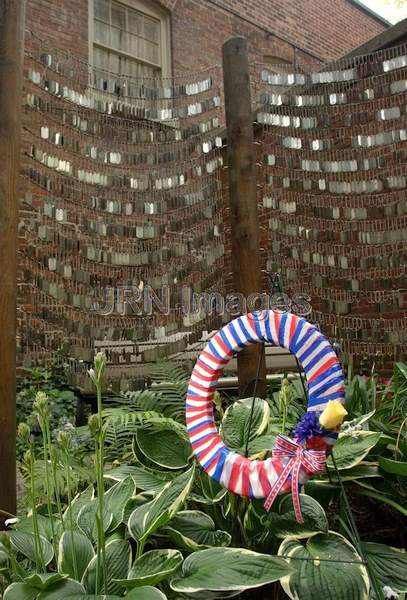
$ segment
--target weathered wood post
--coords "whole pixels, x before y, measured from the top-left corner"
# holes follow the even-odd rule
[[[0,271],[1,275],[0,294],[0,479],[0,526],[3,513],[16,514],[16,456],[15,452],[16,430],[16,298],[18,185],[20,157],[20,147],[24,29],[25,0],[0,0]]]
[[[237,36],[227,40],[223,47],[224,88],[226,116],[230,214],[234,291],[243,294],[246,298],[251,294],[261,292],[261,276],[259,246],[259,231],[256,189],[256,162],[254,142],[247,41],[243,36]],[[261,345],[257,344],[246,349],[238,354],[238,367],[239,397],[252,395],[258,369],[259,373],[256,395],[264,398],[266,394],[266,379],[264,353]]]

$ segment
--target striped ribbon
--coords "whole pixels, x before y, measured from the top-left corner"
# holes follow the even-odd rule
[[[265,510],[269,511],[275,499],[291,473],[291,489],[292,493],[294,510],[297,522],[302,523],[304,522],[301,510],[299,494],[299,480],[300,472],[302,468],[306,470],[308,476],[318,473],[323,472],[326,460],[326,452],[318,450],[308,450],[294,440],[280,434],[276,439],[272,454],[274,458],[288,461],[282,472],[273,486],[264,504]]]

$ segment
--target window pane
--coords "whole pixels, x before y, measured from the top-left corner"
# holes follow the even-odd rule
[[[159,21],[150,18],[145,16],[144,19],[144,38],[151,42],[159,43],[160,35],[160,25]]]
[[[127,51],[126,16],[126,11],[124,7],[116,3],[112,2],[111,13],[112,22],[111,35],[111,46],[120,50]]]
[[[94,31],[95,41],[103,45],[109,45],[110,41],[110,27],[104,23],[99,21],[95,20],[95,24]]]
[[[141,14],[134,11],[129,10],[128,13],[128,29],[130,33],[139,35],[142,33],[143,27],[143,17]]]
[[[136,57],[140,56],[140,42],[138,37],[134,35],[129,35],[129,38],[128,53]]]
[[[109,56],[108,52],[103,49],[96,47],[95,46],[93,56],[94,66],[99,68],[102,69],[108,70],[109,68]]]
[[[121,72],[120,67],[120,59],[119,55],[112,52],[108,54],[110,55],[109,67],[109,71],[113,73],[118,74]]]
[[[110,19],[109,12],[109,1],[107,0],[95,0],[94,7],[94,17],[107,23],[109,23]]]
[[[126,30],[126,12],[125,8],[114,2],[112,2],[112,8],[111,6],[112,16],[112,25],[117,27],[123,30]]]
[[[145,58],[148,62],[152,62],[154,63],[158,62],[158,47],[154,44],[148,41],[144,41],[144,45],[143,43],[144,49],[143,58]]]

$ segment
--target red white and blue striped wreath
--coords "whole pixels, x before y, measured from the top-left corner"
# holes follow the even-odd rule
[[[187,428],[193,449],[198,460],[208,475],[236,494],[253,498],[266,498],[265,508],[269,510],[277,494],[292,490],[296,519],[302,522],[299,498],[299,488],[311,475],[323,471],[327,454],[337,438],[337,432],[329,427],[329,420],[325,419],[327,429],[320,425],[320,415],[327,412],[327,406],[346,412],[342,407],[345,395],[343,372],[334,351],[326,337],[313,325],[292,313],[281,313],[270,310],[251,313],[233,320],[213,336],[199,357],[193,370],[187,392],[186,411]],[[304,370],[308,386],[308,407],[307,411],[293,432],[293,439],[279,435],[272,450],[272,456],[264,460],[250,460],[228,449],[219,436],[214,420],[214,405],[213,400],[217,382],[224,368],[234,353],[257,342],[264,342],[285,348],[297,357]]]

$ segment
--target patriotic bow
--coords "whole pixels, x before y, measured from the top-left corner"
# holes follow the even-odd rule
[[[297,442],[285,436],[279,435],[276,439],[272,454],[273,458],[285,459],[289,459],[285,467],[270,492],[264,505],[265,509],[269,511],[276,497],[285,483],[291,473],[291,487],[295,514],[297,522],[302,523],[304,522],[301,511],[299,495],[299,476],[302,467],[310,474],[318,473],[323,471],[326,459],[326,455],[325,451],[315,450],[307,450]]]

